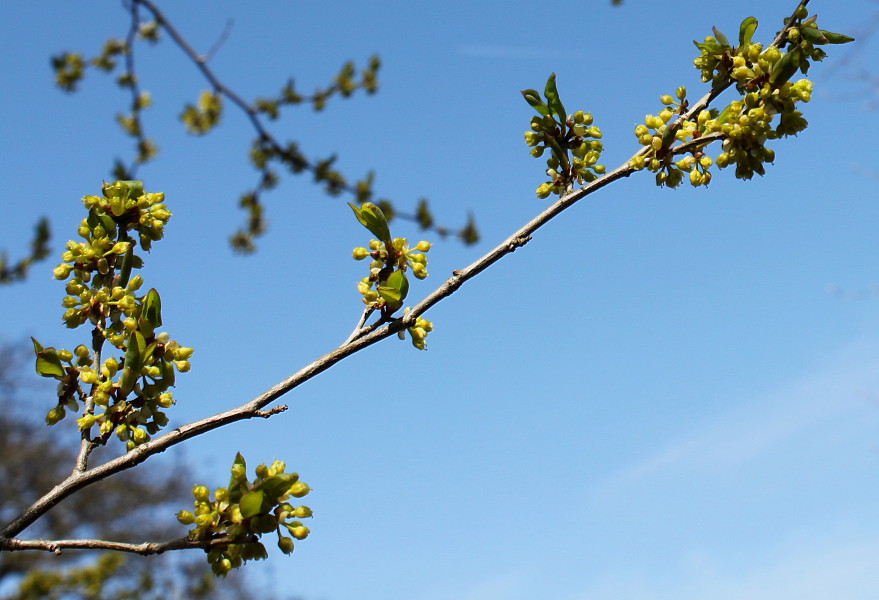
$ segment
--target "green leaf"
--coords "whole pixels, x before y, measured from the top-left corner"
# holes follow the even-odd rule
[[[798,48],[789,52],[776,62],[770,74],[769,80],[771,84],[777,85],[781,85],[788,81],[796,72],[800,66],[801,52]]]
[[[813,44],[822,45],[828,43],[826,36],[821,31],[815,27],[801,27],[800,32],[803,39]]]
[[[407,295],[409,285],[404,273],[402,271],[396,270],[389,276],[384,285],[377,286],[376,290],[381,297],[387,302],[388,306],[392,311],[398,309]]]
[[[141,315],[144,320],[149,324],[151,329],[148,333],[152,335],[152,330],[162,325],[161,310],[161,302],[159,294],[156,289],[151,288],[142,301],[142,310]]]
[[[278,499],[286,493],[292,485],[298,481],[298,475],[291,473],[284,473],[267,478],[260,487],[265,493],[268,500],[276,504]]]
[[[530,106],[531,106],[542,116],[547,116],[549,113],[549,108],[542,100],[539,94],[536,90],[530,89],[521,91],[521,93]]]
[[[827,41],[827,43],[834,44],[841,44],[848,43],[854,41],[854,38],[842,34],[830,32],[825,30],[820,30],[821,33]]]
[[[138,371],[136,371],[127,365],[123,368],[119,383],[120,396],[125,397],[132,389],[136,383]]]
[[[119,182],[125,189],[127,193],[127,197],[131,199],[136,199],[143,195],[143,181],[137,180],[125,180]]]
[[[133,264],[133,251],[134,245],[130,244],[127,251],[123,256],[119,273],[119,278],[118,285],[121,287],[126,287],[130,281],[130,277]]]
[[[382,210],[375,204],[370,202],[364,202],[359,209],[351,203],[347,203],[353,210],[358,221],[382,242],[390,242],[391,240],[388,223]]]
[[[739,37],[739,47],[743,47],[749,45],[758,23],[756,18],[752,17],[745,18],[740,26]]]
[[[243,495],[239,503],[242,516],[245,518],[249,518],[261,513],[263,508],[264,492],[261,490],[254,490]]]
[[[143,334],[138,331],[134,331],[129,334],[126,351],[124,357],[124,363],[126,367],[131,368],[135,375],[139,374],[143,364],[142,360],[146,344]]]
[[[56,350],[53,347],[45,348],[41,345],[32,336],[32,340],[36,357],[36,364],[35,366],[37,374],[43,377],[49,377],[58,378],[64,376],[64,369]]]
[[[711,27],[714,34],[715,39],[723,46],[730,47],[729,41],[723,33],[716,27]]]
[[[548,78],[544,93],[551,113],[555,113],[560,123],[564,124],[567,119],[565,109],[560,99],[556,85],[556,74],[552,73]]]

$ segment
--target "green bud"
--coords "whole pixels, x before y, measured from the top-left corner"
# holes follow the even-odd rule
[[[308,518],[313,516],[312,510],[308,507],[304,506],[300,506],[291,511],[291,515],[297,518]]]
[[[308,528],[304,526],[298,526],[296,527],[288,528],[292,536],[299,540],[303,540],[307,538],[310,532]]]
[[[197,501],[202,502],[207,502],[209,498],[209,491],[207,487],[203,485],[197,485],[192,488],[192,492],[193,496]]]
[[[289,555],[293,552],[294,548],[294,544],[293,539],[285,536],[279,536],[278,545],[282,552]]]
[[[292,496],[298,498],[302,497],[306,495],[311,491],[308,485],[301,481],[296,481],[289,489],[287,493]]]
[[[188,525],[195,523],[195,517],[190,511],[182,510],[177,513],[176,518],[181,524]]]

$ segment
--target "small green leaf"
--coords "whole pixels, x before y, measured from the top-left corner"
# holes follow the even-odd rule
[[[254,490],[243,495],[239,503],[242,516],[245,518],[249,518],[261,513],[263,508],[264,492],[261,490]]]
[[[138,375],[143,365],[142,361],[144,352],[146,346],[144,336],[138,331],[132,331],[129,335],[127,342],[127,346],[124,358],[126,368],[131,368],[135,375]]]
[[[552,73],[548,78],[544,93],[551,113],[555,113],[560,123],[565,123],[567,117],[566,114],[565,109],[560,99],[556,85],[556,74]]]
[[[119,391],[121,397],[125,397],[132,389],[136,383],[138,371],[136,371],[127,365],[123,368],[119,383]]]
[[[382,242],[389,242],[391,241],[388,223],[383,212],[376,204],[370,202],[366,202],[359,208],[350,203],[348,203],[354,212],[358,221]]]
[[[42,346],[32,336],[32,340],[36,357],[36,371],[40,376],[58,378],[64,376],[64,369],[56,350],[52,347],[46,348]]]
[[[815,27],[801,27],[800,32],[801,36],[807,41],[813,44],[822,45],[828,43],[828,39],[826,37],[820,30]]]
[[[291,473],[284,473],[267,478],[260,487],[265,493],[268,500],[274,503],[287,492],[293,484],[298,481],[298,475]]]
[[[152,330],[162,325],[161,310],[161,302],[159,294],[154,288],[147,293],[142,302],[142,311],[141,316],[149,325]],[[153,332],[149,330],[149,335]]]
[[[821,30],[821,33],[827,41],[827,43],[834,44],[841,44],[848,43],[854,41],[854,38],[842,34],[830,32],[825,30]]]
[[[726,47],[730,47],[729,41],[723,33],[716,27],[711,27],[715,38],[721,45]]]
[[[740,26],[739,39],[739,47],[743,47],[749,45],[758,23],[756,18],[752,17],[745,18]]]
[[[796,72],[800,66],[801,52],[798,48],[789,52],[776,62],[770,74],[769,80],[771,84],[777,85],[781,85],[788,81]]]
[[[393,311],[398,309],[407,295],[409,285],[404,273],[398,270],[393,272],[388,278],[384,285],[377,286],[376,290],[381,297],[387,302],[389,308]]]
[[[536,90],[530,89],[521,91],[521,93],[530,106],[531,106],[542,116],[547,116],[549,113],[549,108],[542,100],[539,94]]]

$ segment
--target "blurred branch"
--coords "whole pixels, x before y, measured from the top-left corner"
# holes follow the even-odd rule
[[[51,236],[48,220],[45,217],[40,219],[34,227],[34,237],[30,244],[30,253],[13,265],[8,265],[5,253],[0,253],[0,285],[7,284],[23,280],[26,276],[28,270],[32,264],[41,260],[47,257],[49,252],[48,243]]]

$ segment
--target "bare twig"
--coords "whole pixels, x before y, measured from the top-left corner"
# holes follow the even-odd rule
[[[363,333],[363,328],[366,321],[375,310],[375,308],[371,306],[366,306],[363,311],[359,320],[353,331],[341,345],[344,346]]]
[[[284,156],[289,152],[268,130],[263,123],[258,110],[220,80],[207,64],[217,45],[223,41],[228,34],[228,26],[222,37],[206,55],[200,55],[170,22],[161,10],[150,0],[131,0],[134,7],[141,5],[150,11],[157,23],[161,25],[176,44],[193,63],[212,87],[215,92],[226,97],[246,115],[256,133],[258,138],[270,148],[275,155]],[[344,182],[336,182],[335,187],[357,197],[359,193],[358,186]],[[316,175],[320,169],[320,162],[315,163],[304,159],[297,166]],[[395,210],[394,216],[407,221],[422,224],[417,215]],[[447,236],[450,230],[443,226],[431,224],[423,229],[434,231],[443,237]],[[464,239],[465,226],[457,234]],[[308,102],[315,97],[303,97],[303,101]],[[336,89],[334,85],[330,90]]]
[[[233,19],[228,19],[224,28],[219,37],[204,56],[200,57],[201,62],[209,62],[212,58],[222,46],[228,38],[234,23]]]

